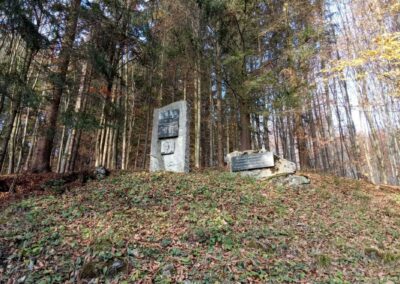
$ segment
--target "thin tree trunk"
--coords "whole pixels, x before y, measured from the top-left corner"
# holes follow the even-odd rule
[[[30,167],[31,157],[32,159],[33,150],[35,147],[37,139],[37,134],[39,126],[39,121],[40,113],[39,113],[36,115],[34,127],[33,129],[31,142],[29,148],[28,154],[26,159],[24,167],[24,171],[28,171]],[[39,108],[40,110],[40,105]]]
[[[194,152],[194,163],[196,168],[201,168],[201,95],[202,91],[201,80],[201,52],[200,50],[201,46],[195,46],[195,59],[193,75],[194,95],[195,124],[194,135],[195,139]],[[201,34],[202,25],[201,18],[201,12],[199,7],[196,12],[196,15],[192,22],[193,24],[194,35],[196,39],[200,40]]]
[[[217,96],[217,102],[216,106],[217,112],[217,152],[218,166],[222,168],[224,165],[224,151],[223,147],[224,137],[223,124],[224,124],[222,97],[222,83],[221,66],[220,49],[218,44],[217,43],[216,64],[216,78],[217,90],[216,88]]]
[[[10,174],[14,173],[15,167],[15,158],[16,150],[17,138],[19,133],[21,117],[21,113],[19,113],[16,118],[14,122],[13,128],[9,143],[9,150],[8,152],[9,156],[8,165],[8,169],[7,173]]]
[[[148,144],[150,125],[150,120],[151,108],[149,105],[148,107],[146,119],[146,124],[145,141],[143,155],[143,161],[142,166],[143,170],[146,166],[147,160],[147,152]]]
[[[250,118],[250,114],[244,105],[243,103],[240,108],[240,124],[241,128],[240,137],[240,150],[243,151],[247,150],[251,150],[251,143]]]
[[[11,109],[10,117],[5,129],[3,141],[2,140],[0,151],[0,169],[2,168],[6,156],[7,150],[9,143],[13,130],[14,123],[18,113],[19,112],[22,99],[22,95],[20,91],[16,90],[14,94]],[[26,82],[27,78],[28,71],[30,67],[33,57],[33,51],[28,50],[25,57],[21,78],[22,82]]]
[[[98,132],[97,134],[96,145],[96,154],[95,167],[103,166],[102,165],[102,156],[103,150],[102,152],[103,147],[105,132],[105,106],[106,102],[104,102],[102,114],[100,121],[101,128]]]
[[[196,65],[194,73],[195,96],[194,105],[195,103],[195,159],[195,166],[196,168],[200,168],[200,154],[201,148],[200,144],[201,138],[201,87],[201,78],[200,65],[200,61],[198,58]]]
[[[225,128],[226,144],[226,152],[229,153],[230,153],[231,148],[230,147],[230,123],[231,115],[228,115],[225,120],[225,124],[224,122]]]
[[[158,106],[161,107],[163,103],[163,97],[164,79],[164,64],[165,50],[166,32],[164,31],[162,36],[161,45],[161,52],[160,69],[160,85],[158,97],[157,102],[158,100]]]
[[[136,152],[134,166],[134,170],[138,169],[137,168],[138,160],[139,156],[140,142],[141,135],[139,133],[138,135],[138,139],[137,141]]]
[[[208,118],[209,132],[209,166],[212,167],[215,165],[214,158],[214,120],[213,116],[214,108],[214,103],[212,85],[212,81],[210,78],[209,95],[209,101],[208,112],[209,120]]]
[[[294,122],[295,124],[297,143],[298,152],[299,156],[299,160],[300,168],[304,170],[310,168],[310,164],[309,153],[307,145],[307,141],[306,134],[302,120],[300,114],[295,114],[295,120]]]
[[[60,143],[58,155],[57,164],[56,172],[59,173],[61,173],[61,163],[64,157],[64,144],[66,128],[64,125],[62,128],[62,131],[60,139]]]
[[[70,172],[74,171],[76,168],[76,161],[78,156],[80,144],[81,142],[82,131],[80,128],[77,132],[75,142],[74,140],[71,157],[67,165],[66,170]]]
[[[62,127],[62,131],[60,139],[59,154],[58,152],[57,167],[56,172],[58,173],[62,172],[61,169],[61,164],[63,159],[64,159],[65,154],[65,150],[66,148],[64,147],[66,140],[65,142],[66,128],[64,124]],[[70,95],[68,93],[68,96],[65,101],[65,107],[64,105],[65,111],[68,109],[70,99]]]
[[[17,162],[16,172],[19,173],[21,165],[24,149],[25,144],[27,135],[27,131],[29,122],[30,112],[31,109],[29,108],[28,107],[24,123],[24,125],[20,147]]]
[[[130,117],[129,112],[129,103],[128,82],[128,72],[127,63],[124,72],[125,84],[124,105],[124,116],[123,121],[122,140],[121,167],[122,171],[127,169],[128,159],[128,151],[129,153],[128,146],[128,121]]]
[[[264,115],[263,116],[263,131],[264,137],[263,141],[265,148],[267,151],[271,151],[270,142],[269,131],[268,124],[269,118],[267,114],[266,114]]]
[[[79,86],[78,93],[75,103],[74,110],[74,114],[77,115],[81,112],[84,105],[85,97],[90,80],[90,76],[91,72],[90,67],[89,69],[88,64],[86,61],[83,63],[81,77]],[[68,131],[68,135],[65,148],[65,152],[62,159],[60,168],[60,172],[64,173],[65,172],[69,171],[69,166],[71,163],[72,154],[77,132],[77,126],[75,125]]]

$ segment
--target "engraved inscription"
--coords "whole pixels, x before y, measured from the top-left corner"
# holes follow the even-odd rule
[[[272,167],[274,166],[274,162],[273,153],[271,152],[267,152],[265,153],[261,153],[251,154],[234,157],[232,159],[232,171],[235,172],[248,170],[265,168]]]
[[[162,155],[166,155],[173,154],[175,150],[175,141],[173,140],[162,140],[161,143],[161,153]]]
[[[162,112],[159,113],[158,134],[159,139],[165,138],[169,138],[176,137],[179,135],[179,109],[172,109],[174,110],[169,110]]]

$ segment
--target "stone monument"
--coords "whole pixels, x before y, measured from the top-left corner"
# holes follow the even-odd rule
[[[263,150],[257,151],[250,150],[241,152],[237,151],[227,154],[227,162],[231,172],[245,176],[250,176],[259,179],[264,179],[279,178],[277,181],[285,185],[294,186],[309,184],[310,180],[306,177],[302,176],[296,176],[296,164],[292,162],[275,155],[271,152]]]
[[[155,110],[153,117],[153,123],[151,147],[150,166],[150,171],[153,172],[160,171],[183,172],[189,172],[189,120],[188,109],[186,101],[179,101]]]

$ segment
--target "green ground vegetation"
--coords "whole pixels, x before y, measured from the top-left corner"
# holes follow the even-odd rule
[[[242,178],[227,173],[211,172],[180,174],[162,173],[158,174],[140,173],[121,174],[102,181],[93,181],[85,186],[62,193],[55,190],[52,194],[28,198],[11,204],[0,211],[0,283],[17,280],[27,283],[87,283],[92,279],[92,283],[380,283],[400,283],[400,192],[380,190],[366,183],[327,176],[311,175],[312,185],[306,188],[291,188],[275,187],[268,182]]]

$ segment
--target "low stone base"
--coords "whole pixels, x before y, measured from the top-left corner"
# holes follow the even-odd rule
[[[281,186],[293,188],[301,188],[301,187],[309,185],[311,182],[309,178],[305,176],[293,175],[287,175],[283,176],[278,176],[270,178],[272,183],[277,186]]]

